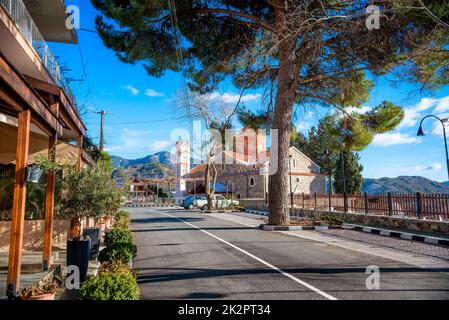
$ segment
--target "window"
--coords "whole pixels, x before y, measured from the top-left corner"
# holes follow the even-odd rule
[[[292,159],[292,164],[293,168],[296,168],[296,159]]]
[[[255,180],[252,176],[249,181],[249,185],[252,186],[256,185],[255,184]]]
[[[297,176],[296,181],[296,183],[299,183],[300,180]]]

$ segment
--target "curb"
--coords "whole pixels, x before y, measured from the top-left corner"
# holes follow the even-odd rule
[[[201,210],[202,213],[230,213],[239,212],[241,211],[233,210]]]
[[[177,208],[180,206],[170,205],[163,205],[149,204],[145,205],[137,204],[135,205],[126,205],[122,207],[126,208],[130,208],[147,207],[170,207]]]
[[[264,216],[268,216],[268,212],[264,211],[261,211],[249,209],[245,209],[245,212],[248,213],[260,215]]]
[[[336,229],[340,229],[339,227],[327,226],[276,226],[264,224],[259,225],[259,229],[266,231],[287,231],[308,230],[323,230]]]
[[[430,236],[416,235],[416,234],[400,231],[394,231],[380,228],[364,226],[354,224],[346,223],[343,226],[344,229],[360,231],[379,235],[392,237],[399,238],[407,240],[417,241],[426,243],[430,244],[439,245],[449,246],[449,239]]]

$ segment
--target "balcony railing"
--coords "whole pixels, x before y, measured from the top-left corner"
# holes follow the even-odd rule
[[[0,4],[10,16],[18,28],[39,57],[48,72],[57,85],[64,89],[65,92],[73,106],[76,110],[75,98],[66,79],[63,74],[59,65],[50,50],[47,44],[33,20],[22,0],[0,0]]]

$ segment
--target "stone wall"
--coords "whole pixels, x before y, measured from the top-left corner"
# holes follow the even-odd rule
[[[331,215],[338,217],[348,223],[354,223],[363,224],[375,227],[394,228],[415,231],[430,232],[443,235],[449,235],[449,221],[441,221],[392,216],[375,215],[359,213],[347,213],[336,211],[308,210],[300,208],[291,209],[291,215],[310,218],[318,218]],[[267,211],[267,206],[263,199],[245,199],[240,202],[246,208]]]

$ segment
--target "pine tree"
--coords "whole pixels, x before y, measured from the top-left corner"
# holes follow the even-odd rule
[[[445,29],[429,15],[417,14],[425,11],[420,7],[410,7],[410,0],[387,0],[377,2],[383,11],[380,17],[380,29],[369,29],[366,25],[366,8],[372,4],[371,0],[350,1],[250,0],[245,1],[225,0],[150,0],[146,1],[124,0],[92,0],[93,4],[102,12],[103,16],[96,19],[97,29],[105,44],[116,51],[120,60],[129,63],[144,61],[144,66],[151,76],[161,76],[167,70],[182,71],[189,80],[189,89],[201,92],[213,91],[221,81],[230,77],[236,86],[244,89],[270,86],[270,107],[272,111],[272,128],[278,130],[278,171],[269,178],[269,193],[278,195],[269,199],[269,223],[278,225],[289,224],[288,187],[288,152],[294,104],[317,104],[341,109],[345,106],[360,106],[367,100],[372,83],[366,79],[366,72],[375,75],[382,75],[401,68],[400,74],[411,75],[408,80],[432,85],[431,89],[447,82],[447,73],[442,59],[447,55]],[[438,56],[439,68],[425,60],[430,48]],[[444,3],[438,3],[434,9],[444,8]],[[419,71],[426,67],[425,78]],[[104,18],[113,19],[115,23],[108,22]]]
[[[342,153],[344,157],[344,171],[345,175],[343,177],[342,162],[342,158],[338,156],[338,160],[336,162],[336,168],[334,178],[334,186],[335,192],[340,194],[344,193],[345,190],[347,194],[354,194],[361,193],[363,180],[362,176],[363,166],[359,162],[360,158],[358,154],[354,152],[346,151]]]

